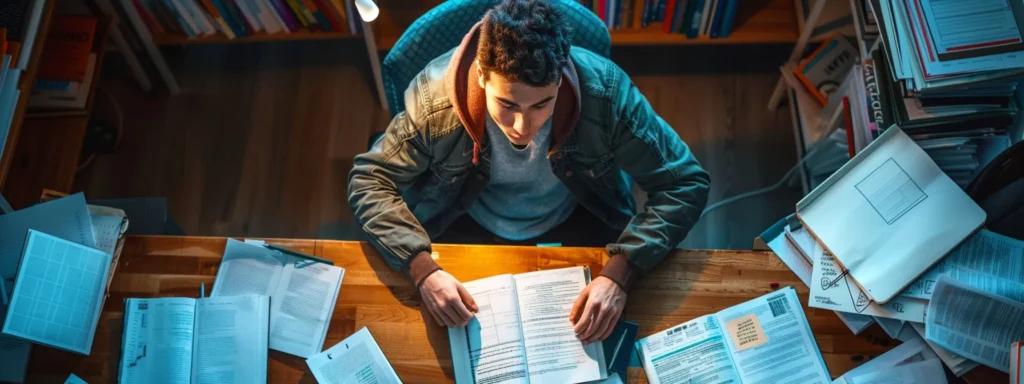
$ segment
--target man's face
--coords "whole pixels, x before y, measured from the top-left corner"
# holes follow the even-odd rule
[[[491,72],[485,82],[482,71],[479,77],[479,84],[485,91],[488,112],[493,120],[512,143],[518,146],[524,146],[530,143],[537,134],[540,129],[552,115],[559,84],[558,82],[542,87],[533,87],[523,83],[507,81],[504,77]]]

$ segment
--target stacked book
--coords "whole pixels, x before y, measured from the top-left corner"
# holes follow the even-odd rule
[[[796,214],[779,222],[761,234],[761,240],[809,287],[808,306],[835,311],[855,334],[874,321],[892,337],[903,339],[915,333],[923,337],[941,361],[957,376],[982,364],[1008,373],[1010,344],[1024,336],[1024,324],[1018,320],[1024,315],[1024,242],[980,228],[986,222],[986,213],[937,164],[919,143],[895,125],[886,130],[795,205]]]
[[[3,2],[0,6],[0,61],[0,156],[3,152],[20,94],[18,83],[22,71],[26,70],[37,37],[45,3],[44,0],[15,0]]]
[[[57,16],[51,22],[51,27],[40,60],[40,64],[29,101],[29,107],[34,108],[71,110],[77,112],[84,113],[94,75],[97,56],[93,51],[93,44],[97,28],[97,21],[96,17],[80,16]]]
[[[728,36],[732,30],[740,0],[580,0],[581,4],[590,9],[611,29],[646,27],[651,23],[662,23],[662,30],[666,33],[684,34],[691,39],[700,38],[723,38]]]
[[[187,35],[190,39],[220,34],[230,39],[247,37],[259,34],[295,33],[305,31],[341,33],[345,32],[353,34],[361,33],[362,29],[352,0],[134,0],[130,2],[154,35]]]
[[[1022,20],[1011,7],[985,9],[990,17],[1012,19],[1017,43],[1007,45],[992,41],[1000,50],[977,53],[975,58],[955,58],[968,53],[959,53],[936,64],[928,64],[929,57],[939,51],[934,41],[908,35],[902,38],[887,31],[912,31],[914,24],[899,24],[913,14],[893,14],[891,10],[906,10],[904,2],[914,5],[913,0],[871,1],[871,14],[879,15],[879,37],[871,43],[870,34],[851,42],[844,36],[835,36],[798,64],[792,63],[782,67],[782,73],[791,90],[790,98],[799,154],[803,157],[819,141],[838,131],[846,134],[847,155],[836,153],[826,159],[807,160],[804,167],[805,193],[822,182],[835,167],[835,162],[843,162],[860,152],[890,126],[900,126],[960,187],[966,187],[977,173],[1001,152],[1022,137],[1011,135],[1018,106],[1014,76],[1024,72],[1024,58],[1016,51],[1024,48],[1015,20]],[[857,56],[856,42],[869,41],[866,55]],[[929,69],[943,68],[942,76],[925,76]],[[819,173],[809,175],[809,168],[820,164]],[[948,72],[953,67],[960,67],[963,72]],[[931,2],[923,1],[921,6],[931,7]],[[950,12],[938,6],[938,12]]]

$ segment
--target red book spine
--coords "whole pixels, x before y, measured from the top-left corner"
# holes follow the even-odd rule
[[[676,6],[679,1],[675,0],[667,0],[666,9],[665,8],[664,18],[662,22],[663,33],[672,33],[673,21],[673,17],[675,10]]]
[[[855,148],[855,142],[853,128],[852,117],[850,108],[849,97],[843,97],[842,101],[843,105],[843,109],[844,121],[846,132],[848,144],[848,150],[850,158],[854,157],[856,153]]]
[[[598,6],[599,12],[598,17],[607,24],[607,0],[598,0]]]

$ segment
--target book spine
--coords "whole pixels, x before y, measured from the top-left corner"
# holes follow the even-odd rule
[[[621,22],[623,18],[623,2],[626,0],[614,0],[614,9],[613,28],[617,30],[621,28]]]
[[[219,16],[221,21],[223,21],[226,27],[225,34],[230,38],[234,38],[244,36],[241,29],[236,20],[235,21],[226,7],[225,0],[209,0],[213,8],[218,11],[217,15]]]
[[[665,22],[666,14],[666,10],[667,2],[671,1],[673,0],[657,0],[657,4],[654,11],[655,13],[652,21],[658,21]],[[671,18],[671,16],[668,17]]]
[[[149,5],[150,9],[154,11],[157,18],[166,33],[171,34],[184,35],[188,35],[181,26],[181,23],[172,9],[168,8],[167,2],[162,0],[139,0],[142,2]]]
[[[684,34],[686,28],[689,24],[688,14],[693,15],[689,13],[690,8],[694,6],[694,3],[698,0],[678,0],[678,1],[673,18],[674,20],[672,28],[672,33]]]
[[[867,59],[862,62],[863,79],[865,88],[866,100],[868,107],[869,118],[872,136],[877,137],[879,131],[885,128],[882,110],[877,81],[875,65],[871,59]]]
[[[729,36],[732,31],[737,10],[740,0],[727,0],[727,4],[725,13],[719,33],[719,37],[725,38]]]
[[[310,26],[310,22],[304,13],[304,9],[300,5],[299,0],[284,0],[290,9],[296,17],[297,20],[301,23],[302,27],[306,27],[311,30],[314,29]]]
[[[253,32],[262,32],[263,28],[256,16],[256,13],[249,2],[249,0],[234,0],[236,6],[240,11],[242,16]]]
[[[272,34],[280,32],[285,29],[284,24],[283,23],[272,9],[272,6],[268,0],[255,0],[256,4],[259,9],[259,15],[261,19],[261,23],[266,27],[267,33]]]
[[[713,13],[714,15],[712,24],[710,28],[710,38],[718,38],[720,34],[720,29],[724,15],[726,6],[729,0],[718,0],[716,3],[715,9]]]
[[[222,0],[227,11],[230,16],[235,22],[238,27],[240,27],[240,33],[236,33],[240,36],[249,36],[255,33],[253,29],[248,23],[242,14],[238,5],[234,0]]]
[[[224,35],[230,39],[234,39],[235,35],[230,27],[225,20],[222,15],[216,8],[213,4],[211,0],[201,0],[202,4],[209,16],[213,18],[218,28]]]
[[[132,3],[139,14],[152,33],[162,35],[166,33],[163,28],[154,16],[154,12],[141,1],[139,0],[132,0]],[[6,46],[6,41],[4,41],[4,45]]]
[[[703,8],[703,2],[707,0],[689,0],[687,8],[687,12],[684,16],[684,23],[686,30],[686,37],[692,39],[698,37],[700,21],[700,12]]]
[[[851,160],[856,155],[855,142],[853,129],[852,114],[851,114],[849,98],[844,96],[842,99],[843,114],[845,127],[847,138],[848,153]]]
[[[706,26],[707,26],[711,8],[711,6],[714,0],[703,0],[702,8],[698,10],[699,14],[700,21],[697,32],[697,37],[707,36]]]
[[[598,10],[598,17],[604,22],[606,26],[608,26],[607,3],[610,0],[598,0],[595,2]]]
[[[317,7],[319,11],[323,18],[323,23],[327,25],[327,29],[333,31],[342,31],[343,29],[336,15],[333,11],[331,7],[326,4],[325,0],[312,0]]]
[[[674,16],[676,7],[680,0],[672,0],[667,6],[667,10],[668,18],[663,21],[662,29],[664,33],[674,33],[673,27],[675,22]]]
[[[195,0],[183,0],[183,3],[193,19],[201,29],[204,35],[211,35],[217,33],[217,28],[213,26],[213,21],[206,14]]]
[[[324,10],[320,8],[317,4],[315,0],[302,0],[302,4],[309,14],[316,21],[316,25],[321,29],[325,31],[330,31],[332,27],[329,20],[324,14]]]
[[[182,0],[168,0],[172,6],[171,8],[174,12],[189,36],[191,37],[195,37],[203,33],[201,30],[189,16],[181,3]]]
[[[349,31],[348,24],[349,26],[348,16],[346,13],[346,9],[343,0],[328,0],[330,4],[335,10],[338,16],[339,24],[340,24],[338,30],[341,31]]]
[[[288,32],[296,32],[299,28],[299,22],[295,17],[295,16],[289,9],[288,5],[285,4],[285,0],[268,0],[273,7],[273,10],[277,17],[281,19],[285,27]]]

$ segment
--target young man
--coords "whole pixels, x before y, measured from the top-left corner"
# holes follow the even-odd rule
[[[496,237],[499,242],[534,244],[544,239],[606,245],[610,260],[577,299],[570,317],[578,337],[586,343],[604,339],[611,333],[622,312],[630,286],[640,276],[653,268],[682,241],[700,216],[708,196],[709,177],[674,131],[658,116],[623,71],[606,58],[580,48],[570,48],[571,37],[560,13],[543,0],[505,0],[485,16],[454,50],[435,59],[413,80],[405,93],[406,112],[397,115],[371,151],[356,157],[349,181],[349,201],[356,219],[391,267],[407,273],[419,289],[424,305],[439,325],[464,326],[477,308],[472,298],[457,279],[442,270],[431,257],[431,239],[446,242],[488,242]],[[650,196],[643,211],[635,214],[630,178]]]

